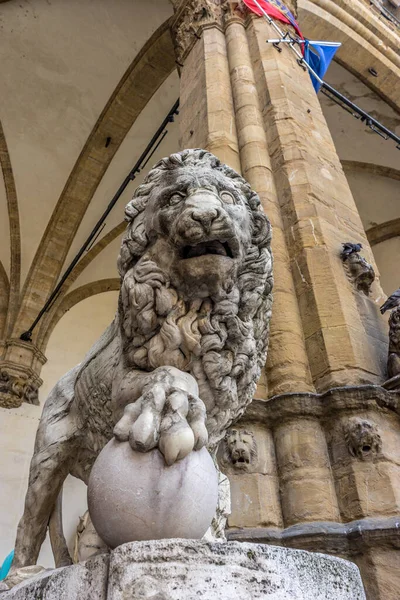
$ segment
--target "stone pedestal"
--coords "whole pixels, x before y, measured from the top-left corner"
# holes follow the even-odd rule
[[[158,600],[254,600],[258,599],[283,600],[364,600],[365,596],[358,569],[354,564],[334,557],[303,551],[265,545],[233,542],[215,543],[176,539],[127,543],[118,547],[108,556],[103,555],[80,564],[55,570],[39,576],[29,583],[21,584],[1,596],[2,600],[77,600],[83,598],[87,600],[143,600],[147,599]]]

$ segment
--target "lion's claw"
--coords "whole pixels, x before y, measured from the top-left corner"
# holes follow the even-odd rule
[[[198,450],[208,442],[208,433],[205,425],[206,417],[206,410],[203,402],[196,396],[174,386],[165,381],[148,386],[146,390],[137,401],[126,406],[122,417],[114,429],[114,435],[120,441],[129,441],[132,448],[137,451],[146,452],[158,446],[165,458],[166,463],[170,465],[188,455],[193,449]]]

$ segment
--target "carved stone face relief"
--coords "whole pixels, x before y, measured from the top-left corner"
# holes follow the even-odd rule
[[[233,429],[229,429],[224,440],[221,461],[224,467],[229,467],[230,466],[237,470],[246,470],[251,465],[253,467],[257,460],[257,444],[253,433],[247,430]]]
[[[357,290],[368,296],[370,293],[372,284],[375,279],[375,273],[372,265],[367,262],[365,258],[355,251],[347,259],[344,263],[348,273],[348,277],[352,280]]]
[[[349,452],[352,456],[361,460],[370,460],[374,458],[380,453],[382,445],[382,441],[375,424],[363,419],[355,418],[348,422],[345,432],[345,439]]]

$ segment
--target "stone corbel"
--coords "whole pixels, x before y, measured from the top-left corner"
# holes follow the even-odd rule
[[[34,344],[22,341],[18,339],[12,339],[4,342],[0,349],[0,407],[7,408],[18,408],[24,402],[35,405],[39,405],[38,390],[43,382],[38,373],[46,360],[45,356]]]

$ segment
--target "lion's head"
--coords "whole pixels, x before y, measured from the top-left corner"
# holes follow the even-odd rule
[[[221,448],[220,456],[221,466],[227,468],[232,467],[236,470],[246,470],[257,461],[257,445],[253,433],[247,430],[237,429],[230,429],[226,434],[224,441]]]
[[[123,239],[118,264],[122,282],[120,301],[120,324],[127,364],[133,367],[150,370],[167,364],[191,373],[198,381],[201,396],[207,407],[209,432],[221,437],[229,424],[243,413],[245,407],[251,400],[261,368],[265,361],[272,296],[272,261],[270,247],[270,224],[260,207],[259,198],[243,178],[208,152],[198,149],[184,151],[163,159],[152,169],[126,208],[128,227]]]
[[[366,460],[374,458],[381,451],[382,441],[378,431],[377,426],[373,423],[364,419],[356,418],[352,418],[347,424],[345,431],[345,439],[349,452],[352,456],[362,460]]]

